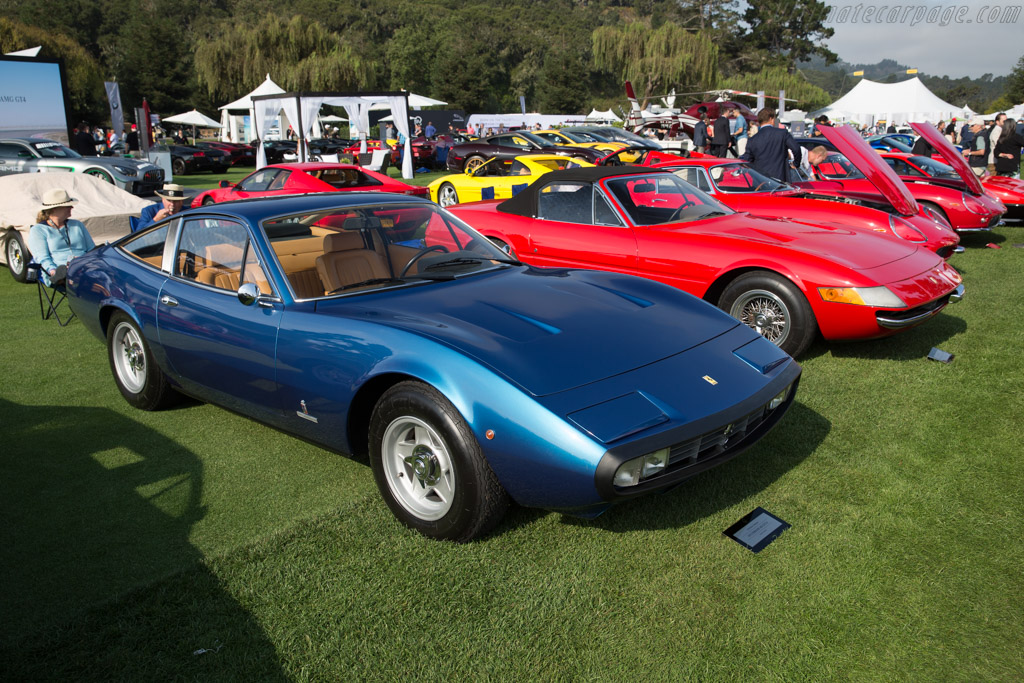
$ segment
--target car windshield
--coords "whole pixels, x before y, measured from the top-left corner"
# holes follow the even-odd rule
[[[865,177],[844,155],[833,152],[828,154],[825,160],[818,164],[816,168],[822,177],[832,179],[862,179]]]
[[[31,145],[42,158],[82,158],[79,154],[73,150],[58,142],[50,141],[44,141],[40,142],[32,142]]]
[[[920,156],[912,156],[908,160],[932,177],[956,179],[960,177],[957,173],[951,166],[937,161],[928,157]]]
[[[715,166],[709,169],[710,176],[717,190],[726,193],[768,192],[790,189],[793,187],[787,183],[771,178],[760,173],[746,164],[735,163]]]
[[[608,178],[605,182],[606,187],[624,209],[634,225],[657,225],[695,221],[700,219],[731,214],[732,210],[692,185],[670,173],[661,173]]]
[[[350,206],[308,214],[283,216],[263,221],[262,226],[281,269],[298,298],[356,294],[441,280],[451,280],[486,271],[519,264],[470,227],[436,205],[421,202]]]
[[[654,146],[659,149],[661,148],[657,143],[627,130],[615,128],[605,128],[598,132],[616,140],[626,141],[650,147]]]

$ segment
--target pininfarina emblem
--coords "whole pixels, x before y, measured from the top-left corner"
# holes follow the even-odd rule
[[[707,375],[706,375],[702,377],[707,382],[712,385],[717,385],[718,382],[713,378]]]

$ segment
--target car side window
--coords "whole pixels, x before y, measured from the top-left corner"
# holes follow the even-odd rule
[[[25,149],[19,145],[8,143],[0,143],[0,158],[7,159],[30,158],[32,155]]]
[[[287,180],[291,173],[287,171],[280,171],[273,179],[268,186],[267,190],[278,190],[283,189]]]
[[[174,262],[175,276],[220,289],[235,291],[243,281],[243,267],[247,262],[246,252],[249,245],[248,234],[244,226],[236,222],[222,219],[195,218],[184,222]],[[259,273],[253,270],[245,276],[265,280],[260,269]]]
[[[621,220],[612,208],[607,199],[601,191],[594,192],[594,224],[613,226],[624,226]]]
[[[163,257],[169,229],[172,223],[168,221],[153,229],[141,232],[121,244],[120,248],[133,257],[141,260],[158,269],[162,267]]]
[[[250,192],[263,191],[267,190],[276,177],[281,173],[281,169],[267,168],[254,173],[239,183],[238,189]]]
[[[563,222],[582,223],[591,223],[593,216],[593,186],[588,183],[571,183],[553,182],[544,187],[538,195],[538,218]]]

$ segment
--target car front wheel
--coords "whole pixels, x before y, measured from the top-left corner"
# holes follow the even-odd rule
[[[148,346],[135,322],[126,313],[118,312],[112,316],[108,328],[108,354],[112,373],[119,390],[129,404],[136,408],[149,411],[165,407],[171,404],[176,397],[176,392],[169,386],[165,377],[154,361]]]
[[[459,200],[457,192],[454,186],[450,183],[443,183],[438,190],[438,202],[440,206],[445,207],[459,204]]]
[[[31,257],[25,246],[20,234],[17,230],[12,230],[7,238],[4,246],[6,261],[11,274],[15,281],[22,283],[26,282],[27,276],[27,265]]]
[[[812,342],[817,328],[813,313],[805,297],[793,283],[773,273],[758,271],[744,274],[728,285],[719,299],[718,306],[741,322],[747,325],[794,357],[799,356]]]
[[[460,542],[466,542],[484,535],[503,517],[508,505],[508,496],[487,463],[478,442],[466,422],[455,408],[441,393],[429,386],[416,382],[401,382],[385,392],[375,407],[369,426],[370,461],[376,483],[386,503],[396,517],[407,526],[430,538]]]

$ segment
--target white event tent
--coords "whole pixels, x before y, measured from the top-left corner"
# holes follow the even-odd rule
[[[913,121],[928,121],[935,122],[963,115],[963,108],[950,104],[935,95],[916,77],[897,83],[882,83],[863,79],[848,93],[827,107],[811,112],[812,119],[823,114],[832,119],[852,120],[864,125],[870,125],[879,120],[884,120],[891,124],[898,125]]]
[[[408,93],[404,91],[392,92],[367,92],[345,93],[318,92],[314,93],[284,93],[252,96],[254,114],[252,120],[255,133],[260,142],[257,152],[257,169],[265,166],[264,132],[279,115],[283,111],[297,133],[299,140],[299,160],[303,162],[307,160],[306,142],[322,105],[344,107],[352,124],[359,130],[361,152],[366,153],[366,136],[369,129],[369,111],[375,106],[391,109],[395,125],[405,140],[402,167],[402,177],[408,179],[413,177],[413,170],[408,111]]]
[[[222,131],[221,140],[225,142],[242,142],[238,129],[238,118],[232,115],[232,112],[243,112],[249,115],[251,121],[255,121],[252,98],[256,96],[279,94],[285,92],[282,88],[272,81],[268,73],[265,81],[252,91],[243,97],[220,107]]]
[[[623,120],[615,114],[611,109],[604,111],[600,111],[595,108],[586,116],[585,120],[588,122],[596,122],[607,123],[620,122]]]

